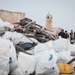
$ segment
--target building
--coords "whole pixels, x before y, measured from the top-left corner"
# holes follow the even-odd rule
[[[52,20],[53,18],[51,14],[49,12],[46,16],[46,28],[51,29],[52,29],[53,25],[52,27]]]

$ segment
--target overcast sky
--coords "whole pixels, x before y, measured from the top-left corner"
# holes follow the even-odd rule
[[[45,20],[46,17],[46,15],[49,11],[52,15],[53,17],[53,27],[61,27],[65,29],[66,30],[70,31],[71,29],[75,30],[75,0],[0,0],[0,9],[1,9],[17,12],[25,12],[27,17],[32,19],[32,20],[37,22],[39,24],[45,26],[46,22],[46,18]]]

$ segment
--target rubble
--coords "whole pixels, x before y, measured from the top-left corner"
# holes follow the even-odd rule
[[[17,30],[21,33],[22,33],[28,37],[32,37],[38,40],[38,41],[43,43],[49,41],[50,40],[54,40],[58,38],[56,35],[56,34],[53,33],[53,31],[46,28],[38,24],[35,23],[37,22],[30,20],[32,19],[26,18],[23,19],[19,21],[21,22],[17,22],[13,24],[18,24],[22,27],[18,27],[11,31]]]

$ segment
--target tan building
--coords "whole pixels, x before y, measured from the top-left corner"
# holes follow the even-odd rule
[[[46,16],[46,28],[51,29],[52,29],[53,25],[52,27],[52,20],[53,18],[51,14],[49,12]]]

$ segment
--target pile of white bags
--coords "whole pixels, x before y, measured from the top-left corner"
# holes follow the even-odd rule
[[[24,35],[20,34],[22,33],[12,32],[6,31],[4,35],[3,35],[1,39],[0,37],[0,75],[8,75],[10,72],[10,75],[28,75],[34,72],[35,70],[35,75],[59,75],[59,70],[56,64],[57,63],[67,63],[72,59],[74,58],[71,56],[71,52],[74,52],[75,50],[75,45],[70,44],[70,41],[68,39],[60,38],[54,41],[49,41],[45,43],[39,43],[36,39],[32,38],[29,38]],[[18,56],[18,61],[17,61],[15,48],[13,44],[14,42],[14,44],[23,43],[29,43],[27,42],[32,43],[34,42],[38,44],[34,49],[32,47],[32,50],[26,52],[28,52],[33,54],[35,55],[30,55],[20,52]],[[9,27],[11,29],[15,28],[14,27],[13,25],[8,22],[3,22],[0,18],[0,27],[1,31],[3,29],[4,31],[4,27]],[[10,40],[5,40],[8,39]]]

